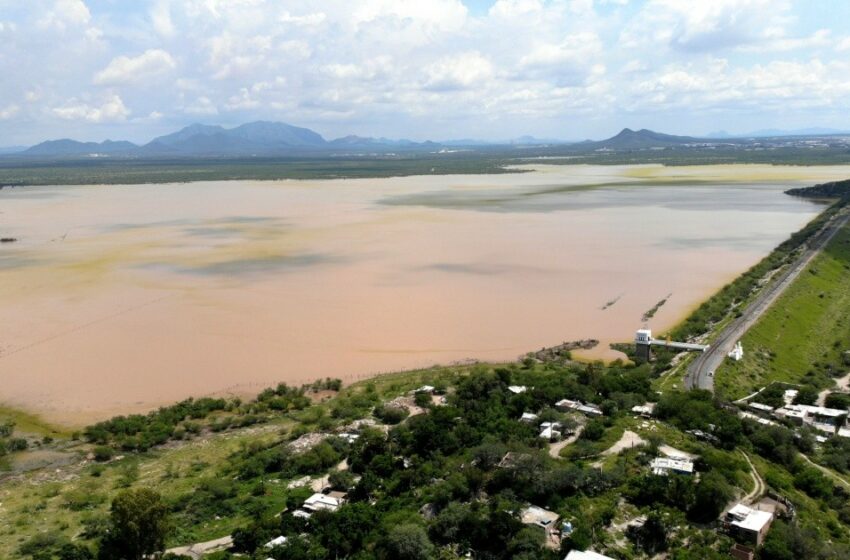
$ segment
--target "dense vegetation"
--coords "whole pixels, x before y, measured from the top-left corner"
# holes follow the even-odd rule
[[[850,179],[842,181],[829,182],[809,187],[785,190],[786,194],[808,198],[846,198],[850,197]]]

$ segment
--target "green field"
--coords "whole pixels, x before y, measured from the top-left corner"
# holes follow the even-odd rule
[[[843,353],[850,349],[850,248],[850,227],[845,226],[788,289],[742,339],[745,355],[740,362],[726,361],[716,374],[716,389],[725,398],[740,398],[774,381],[811,385],[821,388],[829,387],[832,383],[831,379],[844,373],[850,367],[843,362]]]

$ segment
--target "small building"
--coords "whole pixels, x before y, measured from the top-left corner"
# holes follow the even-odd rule
[[[525,386],[515,385],[510,385],[512,386],[508,386],[508,390],[513,393],[516,394],[520,394],[524,393],[529,389]]]
[[[526,412],[521,415],[520,421],[526,423],[535,423],[538,419],[538,415],[533,413]]]
[[[557,513],[535,506],[531,505],[521,511],[520,519],[523,524],[530,525],[534,525],[542,528],[548,532],[559,529],[557,521],[561,518]]]
[[[551,442],[554,441],[560,441],[563,436],[560,423],[554,422],[544,422],[539,425],[541,430],[539,437]]]
[[[694,463],[690,459],[683,457],[657,457],[649,464],[653,474],[661,476],[667,476],[672,472],[682,474],[693,474],[694,468]]]
[[[567,399],[563,399],[555,403],[556,409],[562,412],[577,411],[589,416],[602,416],[603,414],[602,410],[594,404],[584,403],[580,401]]]
[[[777,425],[776,423],[766,418],[744,411],[739,411],[739,417],[750,420],[754,421],[762,425],[769,426]]]
[[[637,405],[631,408],[632,413],[645,418],[650,418],[653,416],[656,403],[650,403],[648,402],[642,405]]]
[[[565,560],[614,560],[613,558],[591,551],[586,551],[572,550],[566,556]]]
[[[728,357],[736,361],[740,361],[743,357],[744,353],[741,341],[738,341],[732,350],[728,353]]]
[[[576,410],[588,416],[602,416],[603,414],[602,410],[597,406],[593,404],[581,404]]]
[[[773,513],[754,509],[739,503],[726,513],[725,524],[731,536],[737,540],[749,545],[757,547],[761,545],[765,538],[774,517]]]
[[[424,385],[413,391],[414,395],[416,393],[422,393],[433,394],[435,391],[435,387],[428,385]]]
[[[264,546],[267,549],[271,549],[286,544],[288,539],[284,536],[278,536],[267,542]]]
[[[566,412],[574,410],[581,406],[581,402],[573,400],[567,399],[563,399],[555,403],[556,409],[561,412]]]
[[[327,494],[316,493],[309,497],[304,503],[302,507],[305,511],[312,512],[323,510],[334,512],[345,502],[346,494],[341,492],[331,492]]]

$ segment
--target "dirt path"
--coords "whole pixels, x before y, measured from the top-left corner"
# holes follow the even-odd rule
[[[845,375],[845,376],[835,380],[837,386],[820,391],[816,404],[819,406],[824,406],[826,397],[832,392],[839,391],[847,391],[850,387],[850,373]]]
[[[850,488],[850,484],[847,480],[828,469],[814,462],[805,455],[800,452],[800,456],[807,462],[811,465],[818,469],[826,475],[832,479],[843,484],[846,488]]]
[[[611,447],[600,454],[603,456],[607,456],[617,454],[624,450],[633,448],[638,445],[646,444],[647,442],[636,433],[629,430],[626,430],[621,438]]]
[[[227,549],[231,547],[233,543],[233,538],[229,535],[220,538],[205,542],[168,549],[165,553],[170,553],[182,556],[187,556],[195,560],[199,560],[206,554],[213,552]]]
[[[555,459],[561,458],[560,455],[561,450],[567,446],[575,442],[580,436],[584,428],[584,425],[579,425],[573,435],[559,442],[549,445],[549,455]]]
[[[740,501],[746,504],[750,505],[758,500],[766,491],[766,485],[747,454],[743,451],[740,452],[745,458],[751,470],[750,475],[754,483],[754,489],[746,495]]]

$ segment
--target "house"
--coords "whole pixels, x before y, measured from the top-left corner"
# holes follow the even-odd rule
[[[526,423],[535,423],[538,419],[538,415],[533,413],[526,412],[521,415],[520,421]]]
[[[589,551],[584,551],[572,550],[566,556],[565,560],[615,560],[612,558],[595,552]]]
[[[526,392],[528,388],[525,386],[512,385],[508,387],[509,391],[515,394],[521,394]]]
[[[327,494],[316,493],[309,497],[301,507],[309,512],[314,512],[324,510],[335,512],[345,501],[346,494],[341,492],[331,492]]]
[[[541,431],[538,437],[551,441],[559,441],[563,436],[560,423],[555,422],[544,422],[540,424]]]
[[[830,434],[834,434],[837,430],[846,420],[848,416],[848,410],[834,409],[820,406],[804,405],[800,404],[796,405],[793,404],[782,407],[774,412],[779,417],[787,419],[799,424],[805,423],[810,425],[815,428]]]
[[[562,412],[575,411],[581,412],[587,416],[602,416],[603,414],[602,410],[597,406],[593,404],[586,404],[578,401],[567,399],[563,399],[554,404],[556,409]]]
[[[653,474],[661,476],[666,476],[673,472],[681,474],[693,474],[694,464],[690,459],[683,457],[657,457],[649,464]]]
[[[773,520],[774,516],[771,512],[754,509],[739,503],[727,512],[724,522],[730,535],[734,538],[747,544],[757,547],[761,545],[766,535]]]
[[[534,525],[543,528],[547,533],[557,529],[560,516],[556,513],[536,506],[530,505],[521,511],[520,519],[523,524],[530,525]]]
[[[435,387],[428,385],[423,385],[423,386],[413,391],[414,395],[416,393],[422,393],[433,394],[435,391]]]
[[[578,401],[567,399],[563,399],[555,403],[555,408],[561,412],[567,412],[573,410],[575,410],[582,404]]]
[[[265,543],[264,548],[271,549],[275,547],[284,545],[288,541],[287,537],[283,536],[279,536]]]
[[[652,418],[656,404],[647,402],[643,405],[637,405],[631,408],[632,413],[645,418]]]

